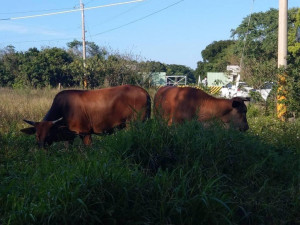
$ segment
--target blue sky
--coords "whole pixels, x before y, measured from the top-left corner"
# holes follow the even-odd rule
[[[272,8],[278,9],[279,0],[231,0],[146,0],[142,2],[89,10],[85,11],[86,33],[86,40],[122,53],[140,56],[144,60],[150,60],[159,61],[163,63],[185,65],[195,69],[201,59],[201,52],[206,46],[215,41],[230,39],[230,31],[238,26],[246,16],[253,12],[264,12]],[[25,51],[32,47],[59,47],[66,48],[66,43],[76,39],[81,41],[81,13],[77,12],[18,20],[0,20],[0,50],[8,45],[14,45],[18,51]],[[79,0],[53,0],[49,1],[41,0],[11,0],[2,2],[0,10],[0,19],[10,18],[55,12],[79,8]],[[96,6],[129,1],[131,0],[82,0],[86,8]],[[300,7],[300,0],[288,0],[289,8]]]

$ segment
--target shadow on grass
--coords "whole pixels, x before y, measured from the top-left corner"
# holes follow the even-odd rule
[[[130,129],[120,131],[112,135],[103,137],[93,136],[93,146],[84,148],[79,139],[67,150],[61,142],[50,147],[47,153],[38,149],[33,138],[15,133],[11,133],[1,137],[1,174],[0,205],[1,223],[6,224],[154,224],[276,224],[280,223],[295,224],[299,221],[299,156],[278,146],[269,145],[250,133],[241,133],[234,130],[224,130],[217,124],[207,129],[195,121],[187,122],[179,126],[168,126],[162,121],[151,119],[144,123],[136,123],[131,125]]]

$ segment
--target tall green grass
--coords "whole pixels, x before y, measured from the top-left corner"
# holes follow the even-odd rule
[[[222,129],[217,123],[209,128],[204,128],[196,120],[180,125],[166,126],[165,122],[158,119],[151,119],[144,123],[131,124],[130,129],[119,131],[109,136],[93,136],[93,146],[83,147],[79,139],[67,149],[63,143],[55,143],[46,152],[37,148],[34,137],[22,135],[18,130],[22,125],[21,119],[28,114],[20,115],[12,113],[12,118],[18,118],[14,127],[6,124],[0,135],[0,224],[300,224],[300,197],[299,180],[300,168],[299,133],[300,123],[281,123],[269,117],[264,117],[255,106],[249,106],[249,117],[250,130],[245,133]],[[26,104],[30,105],[36,101],[35,97],[31,97]],[[24,107],[21,100],[17,101],[21,108]],[[44,94],[38,94],[36,98],[41,98]],[[39,115],[31,115],[39,120]],[[16,99],[19,95],[14,92]]]

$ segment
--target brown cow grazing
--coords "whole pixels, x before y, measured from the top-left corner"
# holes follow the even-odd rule
[[[230,124],[242,131],[245,131],[249,129],[246,117],[247,109],[243,99],[236,97],[232,99],[220,99],[209,95],[201,90],[189,87],[181,87],[167,86],[159,89],[156,94],[154,99],[155,113],[160,115],[167,120],[169,125],[170,125],[174,122],[178,123],[195,118],[202,122],[207,121],[214,118],[221,119],[227,128]]]
[[[144,120],[150,117],[151,109],[151,102],[149,94],[145,90],[140,87],[127,85],[88,91],[86,90],[65,90],[57,94],[54,99],[51,108],[41,122],[35,122],[24,120],[27,123],[34,126],[20,130],[27,134],[36,134],[36,138],[39,146],[44,148],[45,144],[51,145],[55,141],[73,141],[76,135],[80,135],[85,145],[91,144],[91,134],[111,133],[116,128],[124,128],[129,121],[133,119],[139,119]]]

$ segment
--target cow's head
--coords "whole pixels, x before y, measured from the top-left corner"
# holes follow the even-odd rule
[[[232,108],[228,114],[226,116],[227,124],[230,124],[241,131],[245,131],[249,129],[249,127],[246,116],[247,110],[247,108],[244,102],[245,101],[244,99],[239,97],[234,97],[236,98],[232,98],[230,101]]]
[[[35,122],[23,119],[25,120],[23,121],[29,124],[33,126],[32,127],[21,129],[21,132],[31,135],[35,134],[36,135],[36,139],[39,146],[40,147],[45,147],[45,144],[51,145],[54,141],[59,141],[62,132],[60,131],[68,129],[65,127],[67,126],[58,126],[58,122],[62,120],[64,118],[60,118],[60,119],[53,121],[47,121]]]

